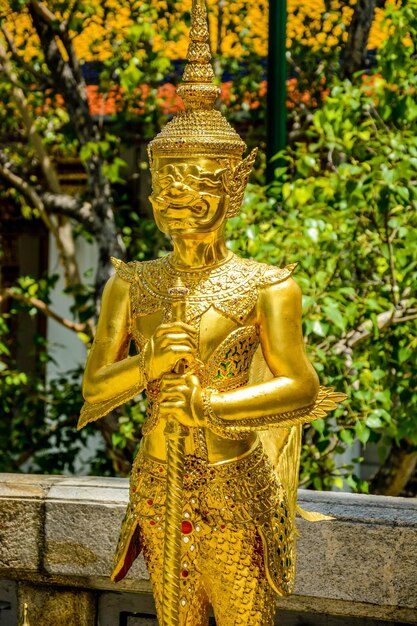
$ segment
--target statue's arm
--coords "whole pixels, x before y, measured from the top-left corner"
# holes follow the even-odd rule
[[[240,388],[233,391],[210,395],[209,413],[218,418],[225,425],[246,424],[248,429],[272,425],[286,425],[290,414],[296,415],[299,410],[314,405],[319,389],[318,378],[306,355],[302,333],[301,314],[301,291],[294,279],[290,278],[282,282],[260,289],[257,310],[257,321],[259,325],[262,349],[267,364],[274,376],[273,380]]]
[[[116,274],[109,279],[103,293],[100,315],[94,342],[88,357],[83,380],[83,395],[86,402],[91,404],[102,403],[127,393],[131,390],[137,393],[144,387],[144,377],[141,365],[141,355],[128,356],[130,340],[131,317],[130,308],[129,284]]]

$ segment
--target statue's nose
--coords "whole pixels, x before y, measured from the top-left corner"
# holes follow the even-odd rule
[[[189,191],[182,182],[178,181],[175,181],[170,188],[167,189],[169,195],[173,197],[177,197],[180,195],[184,194],[185,191]]]

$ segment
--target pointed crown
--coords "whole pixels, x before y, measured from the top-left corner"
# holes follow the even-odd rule
[[[211,155],[239,160],[247,146],[222,114],[214,108],[221,91],[214,83],[214,73],[211,64],[211,55],[209,41],[209,33],[205,0],[192,0],[190,40],[187,56],[187,63],[183,76],[183,81],[177,90],[185,105],[185,110],[176,114],[173,118],[149,144],[150,160],[154,156]]]

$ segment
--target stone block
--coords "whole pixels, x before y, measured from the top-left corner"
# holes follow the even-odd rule
[[[297,553],[298,569],[295,593],[304,596],[323,597],[351,602],[375,604],[417,609],[417,502],[400,498],[386,498],[345,494],[323,494],[300,492],[300,504],[307,509],[314,509],[334,516],[335,520],[311,524],[302,520],[298,521],[299,536]]]
[[[37,476],[6,474],[2,474],[0,482],[0,572],[7,573],[11,570],[28,570],[35,571],[39,569],[43,544],[43,500],[50,484],[48,479]]]
[[[80,590],[75,591],[66,589],[38,586],[21,583],[19,587],[19,619],[22,620],[24,603],[28,604],[28,616],[31,626],[94,626],[96,619],[96,599],[94,593]]]
[[[121,525],[128,500],[128,484],[126,480],[118,479],[102,479],[85,477],[67,479],[54,485],[49,491],[45,504],[45,548],[43,565],[47,572],[55,575],[102,578],[109,578],[113,567],[113,560]],[[139,559],[132,569],[132,576],[137,580],[148,580],[147,572],[142,559]]]

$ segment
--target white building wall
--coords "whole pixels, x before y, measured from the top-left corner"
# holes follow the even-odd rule
[[[48,364],[47,375],[48,380],[54,378],[58,375],[84,364],[86,359],[86,348],[82,340],[78,338],[77,334],[48,317],[47,338],[55,363]],[[73,320],[73,315],[69,309],[73,302],[72,298],[64,293],[65,285],[63,271],[60,265],[54,238],[50,235],[49,246],[49,255],[48,270],[51,275],[58,274],[60,277],[52,294],[51,308],[65,319]],[[77,257],[79,261],[80,275],[85,278],[86,282],[92,282],[97,264],[98,255],[95,244],[89,243],[81,237],[76,240]]]
[[[86,345],[77,335],[74,331],[69,330],[49,317],[47,327],[47,338],[52,356],[54,360],[48,363],[46,376],[47,380],[51,380],[63,374],[80,366],[84,368],[87,355]],[[51,296],[51,308],[61,316],[70,320],[74,319],[70,309],[73,302],[72,298],[64,293],[65,285],[63,271],[59,262],[58,252],[55,243],[54,238],[50,235],[49,246],[48,270],[51,275],[58,274],[60,277]],[[80,273],[87,283],[93,281],[98,260],[96,244],[90,244],[81,237],[76,240],[76,250]],[[86,475],[90,473],[91,462],[96,455],[98,450],[104,448],[104,442],[98,431],[88,436],[86,447],[79,453],[75,463],[75,474],[80,475]]]

